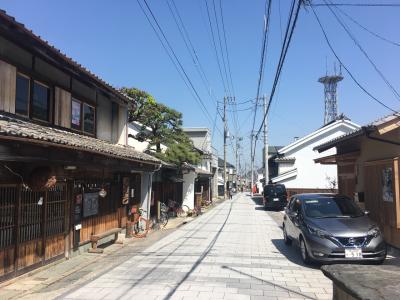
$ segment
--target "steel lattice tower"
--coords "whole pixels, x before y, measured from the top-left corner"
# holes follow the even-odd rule
[[[335,75],[333,76],[326,76],[319,78],[319,82],[323,84],[324,84],[325,106],[324,121],[324,125],[336,119],[338,114],[338,110],[337,87],[337,83],[343,79],[343,77],[339,75]]]

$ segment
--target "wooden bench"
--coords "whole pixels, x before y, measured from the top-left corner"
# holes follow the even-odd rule
[[[97,245],[98,241],[113,234],[115,235],[114,241],[116,241],[118,239],[118,235],[122,230],[122,228],[114,228],[105,232],[98,234],[91,235],[91,238],[90,238],[92,246],[93,247],[88,250],[89,253],[103,253],[103,249],[101,249],[97,248]]]

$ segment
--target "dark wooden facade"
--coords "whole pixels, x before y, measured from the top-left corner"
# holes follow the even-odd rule
[[[98,234],[114,228],[125,228],[128,216],[127,212],[131,205],[136,205],[141,203],[140,183],[141,175],[132,171],[151,171],[155,166],[109,158],[77,151],[60,149],[56,147],[42,147],[24,143],[10,143],[0,139],[0,202],[0,281],[13,277],[54,260],[68,256],[80,247],[90,242],[91,235]],[[34,191],[25,184],[32,182],[31,174],[36,174],[34,170],[45,166],[49,168],[56,177],[57,183],[53,188]],[[108,194],[104,197],[98,197],[97,209],[93,214],[85,215],[85,204],[82,200],[85,194],[97,193],[104,188]],[[19,155],[25,152],[32,154],[28,157]],[[124,188],[124,178],[128,179],[128,186]],[[128,192],[133,188],[137,191],[134,195]],[[67,170],[68,166],[75,166],[75,170]],[[124,197],[128,197],[128,202],[124,205]],[[43,161],[43,156],[52,159]],[[81,158],[72,161],[75,156]],[[22,153],[15,149],[23,149]]]

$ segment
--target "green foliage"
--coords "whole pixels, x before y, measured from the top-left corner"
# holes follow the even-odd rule
[[[185,162],[196,164],[200,161],[200,156],[198,152],[194,150],[193,143],[182,130],[182,113],[170,108],[163,104],[157,102],[151,95],[144,91],[134,88],[122,88],[122,92],[128,95],[132,100],[129,104],[129,122],[137,122],[142,124],[139,134],[135,137],[140,141],[149,140],[149,148],[156,147],[156,151],[155,156],[163,160],[180,165]],[[165,153],[161,153],[161,143],[169,147]],[[145,129],[150,127],[150,131]]]

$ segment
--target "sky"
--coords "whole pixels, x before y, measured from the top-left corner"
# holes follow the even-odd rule
[[[205,75],[202,80],[169,9],[168,4],[173,5],[172,0],[156,1],[147,0],[147,2],[197,93],[206,107],[208,114],[204,112],[165,51],[136,1],[74,0],[39,0],[34,1],[12,0],[0,0],[0,7],[35,33],[115,87],[134,87],[147,91],[159,101],[181,112],[185,127],[207,127],[213,130],[213,144],[222,158],[223,152],[222,120],[216,112],[216,100],[222,102],[225,95],[212,41],[206,6],[207,2],[213,19],[213,0],[174,0]],[[302,8],[268,118],[268,140],[270,145],[287,145],[297,137],[305,136],[323,125],[324,109],[323,86],[318,82],[318,78],[327,74],[339,72],[339,64],[328,48],[317,22],[310,8]],[[228,104],[228,125],[230,136],[228,150],[228,160],[234,163],[234,137],[241,137],[240,159],[242,167],[250,162],[250,137],[253,121],[252,102],[256,97],[260,60],[265,0],[221,0],[233,87],[238,111],[236,127],[232,111],[232,106]],[[334,48],[345,65],[359,82],[374,96],[395,110],[400,110],[400,102],[357,46],[340,26],[327,7],[315,7]],[[339,13],[361,46],[395,90],[399,89],[400,48],[372,35]],[[358,87],[343,69],[344,80],[338,84],[339,113],[344,114],[357,124],[364,125],[391,112],[373,100]],[[362,25],[377,34],[400,44],[399,20],[400,7],[354,7],[340,6],[342,10]],[[291,0],[273,0],[264,77],[260,94],[269,95],[271,88]],[[260,128],[263,107],[258,107],[255,128]],[[261,166],[261,139],[257,149],[256,165]],[[220,34],[223,39],[221,18],[218,14]],[[377,3],[380,1],[355,1],[350,3]],[[219,14],[220,0],[214,0]],[[213,20],[214,34],[217,40],[216,24]],[[345,3],[350,1],[338,0],[334,3]],[[217,52],[221,48],[216,40]]]

